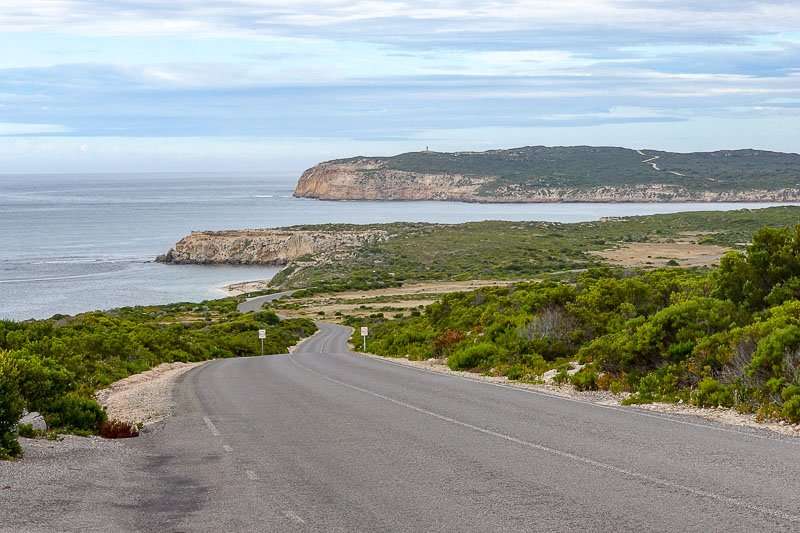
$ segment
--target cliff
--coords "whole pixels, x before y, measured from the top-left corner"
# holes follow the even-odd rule
[[[771,202],[800,201],[800,155],[748,150],[685,154],[606,147],[526,147],[517,149],[450,153],[420,152],[388,157],[359,157],[321,163],[304,172],[297,183],[294,196],[329,200],[442,200],[476,202]]]
[[[193,232],[179,241],[174,248],[156,259],[159,262],[175,264],[237,264],[284,265],[307,256],[322,259],[337,259],[363,245],[385,239],[386,232],[379,230],[341,231],[318,231],[294,229],[256,229],[252,230],[211,231]]]

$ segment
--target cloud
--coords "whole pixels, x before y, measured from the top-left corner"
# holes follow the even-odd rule
[[[501,34],[523,30],[535,34],[548,29],[575,32],[606,28],[633,30],[647,29],[655,36],[679,35],[693,42],[697,35],[727,35],[760,34],[768,27],[770,32],[795,30],[800,24],[796,1],[711,0],[702,2],[643,0],[513,0],[502,2],[487,0],[418,0],[414,1],[342,0],[173,0],[167,3],[160,0],[5,0],[0,17],[0,27],[7,31],[72,31],[82,34],[180,34],[248,32],[255,34],[323,35],[329,32],[358,30],[357,38],[390,42],[421,40],[446,36],[485,34]]]
[[[69,133],[70,129],[62,125],[55,124],[33,123],[0,122],[0,136],[38,135],[47,134],[60,134]]]
[[[205,139],[203,147],[219,138],[322,138],[334,146],[351,146],[342,139],[374,142],[399,149],[420,139],[448,135],[474,145],[480,134],[470,137],[456,132],[491,131],[495,145],[516,144],[525,131],[550,132],[571,140],[566,131],[595,132],[600,143],[606,131],[620,132],[624,126],[648,136],[662,128],[677,145],[681,127],[731,118],[764,131],[735,128],[724,138],[775,138],[768,123],[783,123],[800,115],[800,8],[796,1],[714,0],[504,0],[171,0],[4,0],[0,16],[0,47],[16,50],[0,59],[0,114],[10,135],[83,140],[68,152],[99,157],[100,139],[137,139],[156,150],[160,144],[148,140],[170,138],[187,151],[190,139]],[[782,126],[782,143],[800,142],[800,132]],[[701,149],[698,134],[685,134],[687,149]],[[227,143],[232,150],[250,143]]]

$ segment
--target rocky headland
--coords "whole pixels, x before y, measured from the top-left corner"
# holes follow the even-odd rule
[[[327,200],[440,200],[444,201],[541,203],[554,202],[777,202],[800,201],[800,155],[750,150],[743,150],[687,154],[599,147],[525,147],[520,149],[448,153],[420,152],[388,157],[361,157],[323,162],[305,171],[297,183],[294,196]]]
[[[348,231],[332,231],[289,229],[249,229],[247,230],[209,231],[193,232],[179,241],[175,246],[164,255],[158,257],[156,261],[171,264],[220,264],[271,265],[282,266],[306,257],[323,258],[332,260],[340,259],[359,247],[369,243],[385,239],[387,235],[386,231],[369,229]]]

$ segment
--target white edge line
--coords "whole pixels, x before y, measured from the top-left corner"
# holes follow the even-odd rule
[[[496,383],[463,375],[447,373],[399,363],[375,354],[364,354],[347,350],[343,352],[336,352],[352,357],[368,360],[374,360],[381,363],[427,374],[444,376],[518,392],[591,406],[608,410],[671,422],[677,424],[727,433],[788,444],[794,446],[800,445],[800,440],[790,436],[755,433],[755,431],[771,431],[768,429],[752,428],[753,431],[743,431],[720,426],[720,422],[709,421],[703,423],[681,420],[666,413],[658,413],[648,412],[632,407],[625,407],[601,404],[593,401],[555,394],[545,391],[531,389],[508,384]],[[348,329],[352,332],[354,328],[347,326],[341,326]],[[701,416],[699,415],[683,415],[687,416]]]
[[[599,408],[672,422],[678,424],[745,436],[759,439],[798,445],[800,442],[791,436],[774,436],[744,431],[718,426],[719,422],[709,421],[705,423],[693,422],[677,419],[669,414],[645,412],[632,406],[628,408],[603,404],[587,400],[560,395],[548,392],[520,387],[509,384],[495,383],[462,375],[446,373],[395,362],[373,354],[363,355],[353,352],[340,352],[346,355],[369,360],[375,360],[382,363],[424,373],[449,377],[524,393],[587,405]],[[771,431],[767,429],[753,428],[754,431]],[[701,416],[699,415],[682,415],[686,416]]]
[[[204,416],[203,419],[205,423],[211,432],[213,436],[218,436],[221,434],[220,433],[216,427],[210,419],[206,416]]]
[[[289,510],[283,510],[282,513],[284,516],[295,522],[299,524],[305,524],[305,520],[304,520],[299,516],[293,512]]]
[[[593,459],[528,441],[455,419],[351,384],[330,377],[295,361],[293,357],[288,358],[293,364],[326,380],[356,391],[364,393],[431,417],[487,435],[505,440],[528,448],[537,450],[618,474],[664,488],[676,490],[696,496],[713,500],[730,506],[760,513],[767,516],[791,522],[800,522],[800,515],[794,515],[775,509],[755,505],[710,491],[706,491],[598,461]]]

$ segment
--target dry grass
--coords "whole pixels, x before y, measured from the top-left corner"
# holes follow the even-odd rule
[[[336,320],[337,315],[364,316],[380,312],[390,315],[402,313],[406,314],[412,310],[433,303],[440,294],[468,291],[490,286],[504,286],[513,283],[512,281],[499,281],[473,280],[475,281],[434,282],[410,284],[399,287],[316,295],[309,297],[284,299],[274,305],[278,308],[281,316],[289,318],[324,318]]]

